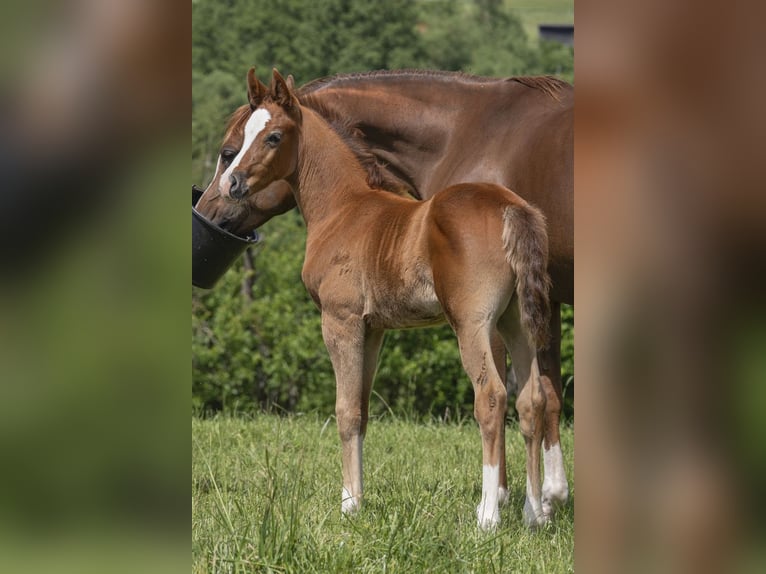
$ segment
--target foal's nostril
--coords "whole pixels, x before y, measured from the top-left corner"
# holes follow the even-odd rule
[[[238,199],[240,190],[239,179],[233,174],[229,176],[230,190],[230,195]]]
[[[239,200],[243,199],[248,194],[247,177],[244,172],[234,172],[229,177],[230,188],[228,194],[232,199]]]

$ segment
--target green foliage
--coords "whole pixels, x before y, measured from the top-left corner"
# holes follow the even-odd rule
[[[530,45],[519,20],[515,17],[497,0],[479,0],[467,3],[440,1],[422,3],[422,33],[425,46],[427,66],[439,69],[460,70],[487,76],[508,76],[532,73],[530,65],[535,59],[535,49]]]
[[[260,78],[268,82],[272,65],[295,76],[297,84],[335,73],[407,67],[458,70],[493,76],[554,73],[572,81],[573,55],[571,48],[529,40],[519,19],[502,0],[395,0],[373,3],[363,0],[198,0],[192,4],[192,183],[206,182],[212,174],[227,117],[245,101],[244,79],[247,68],[256,64]],[[252,292],[242,293],[248,273],[240,261],[211,291],[193,290],[192,328],[193,406],[202,410],[269,409],[333,411],[335,390],[331,366],[321,336],[319,312],[309,298],[300,280],[306,232],[296,211],[270,221],[263,229],[265,241],[256,254]],[[473,395],[471,385],[461,367],[455,338],[449,327],[388,332],[381,355],[372,409],[377,414],[390,408],[400,412],[464,415],[472,412]],[[562,370],[564,382],[573,380],[573,310],[564,307]],[[568,415],[572,412],[571,400],[566,406]]]
[[[300,275],[305,245],[305,230],[298,214],[294,211],[267,223],[262,229],[267,244],[255,258],[255,274],[252,293],[242,293],[243,280],[248,273],[240,262],[210,291],[193,291],[192,331],[193,367],[193,395],[196,406],[208,409],[243,409],[280,407],[286,410],[319,408],[334,404],[334,379],[331,366],[322,340],[319,312],[309,298],[301,282]]]

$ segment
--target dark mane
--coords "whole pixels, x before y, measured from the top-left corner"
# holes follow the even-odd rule
[[[558,100],[562,91],[572,87],[570,84],[560,79],[553,76],[545,75],[547,76],[523,76],[508,78],[509,81],[514,81],[533,89],[542,91],[551,97]]]
[[[403,196],[409,196],[406,190],[402,188],[399,182],[389,177],[385,170],[364,140],[364,136],[360,129],[349,119],[334,116],[328,119],[324,116],[328,124],[340,137],[353,153],[361,165],[367,173],[367,182],[370,187],[396,193]]]
[[[506,82],[511,81],[517,82],[527,87],[541,91],[558,100],[559,93],[571,85],[566,82],[553,76],[524,76],[504,78],[497,78],[473,75],[462,72],[415,69],[404,69],[402,70],[382,70],[345,74],[339,74],[313,80],[308,82],[298,89],[298,97],[301,98],[325,87],[332,86],[341,86],[346,83],[361,80],[427,78],[431,80],[458,81],[469,83]]]
[[[418,69],[404,69],[400,70],[379,70],[335,75],[313,80],[303,85],[298,91],[299,97],[309,94],[324,87],[332,85],[341,85],[347,82],[359,80],[368,80],[400,78],[426,77],[437,80],[453,80],[457,79],[469,82],[478,82],[497,81],[498,78],[476,76],[461,72]]]

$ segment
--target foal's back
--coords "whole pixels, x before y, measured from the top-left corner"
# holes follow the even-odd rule
[[[426,201],[420,202],[373,190],[361,193],[309,242],[306,261],[311,263],[304,271],[304,281],[317,302],[343,304],[362,312],[371,326],[382,328],[404,328],[440,324],[457,313],[456,302],[471,297],[480,297],[493,307],[505,308],[513,295],[514,277],[504,246],[506,213],[508,209],[523,211],[529,207],[523,200],[506,188],[492,183],[469,183],[450,186]]]

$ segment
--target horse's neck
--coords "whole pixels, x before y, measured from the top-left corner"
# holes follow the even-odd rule
[[[342,140],[322,118],[312,110],[302,107],[303,118],[298,153],[297,168],[290,179],[299,207],[308,227],[336,213],[352,196],[371,191],[366,180],[366,173],[352,152]]]
[[[465,110],[473,88],[469,85],[441,81],[435,85],[428,76],[422,77],[416,76],[383,83],[362,79],[345,81],[318,88],[304,96],[305,104],[321,112],[325,110],[338,117],[350,118],[357,124],[371,126],[385,133],[394,133],[405,138],[409,134],[423,134],[423,131],[444,134],[448,131],[442,125],[445,114],[459,113]],[[427,113],[435,109],[438,113]],[[486,85],[497,83],[492,81]]]
[[[441,159],[445,144],[448,140],[451,128],[457,121],[456,114],[461,112],[460,106],[445,105],[442,95],[430,93],[420,85],[415,92],[406,85],[388,85],[383,89],[374,84],[362,84],[351,86],[326,87],[313,93],[307,99],[307,105],[313,106],[324,115],[350,119],[355,124],[361,127],[375,154],[386,169],[414,192],[422,188],[421,177]]]

